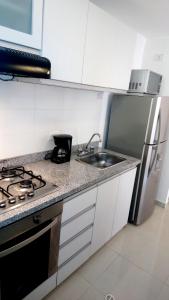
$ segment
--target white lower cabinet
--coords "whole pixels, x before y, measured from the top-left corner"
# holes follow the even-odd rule
[[[81,232],[79,234],[69,241],[61,246],[60,249],[58,265],[59,267],[65,263],[70,258],[81,249],[91,242],[92,238],[93,227],[92,225],[90,226]]]
[[[99,249],[127,224],[136,172],[136,167],[115,178],[109,180],[101,184],[97,187],[78,196],[65,203],[63,209],[59,256],[59,265],[57,279],[57,286],[61,283],[77,269],[93,254]]]
[[[97,187],[79,195],[72,199],[64,203],[63,209],[61,229],[60,240],[60,244],[58,264],[59,266],[57,280],[57,286],[63,281],[79,267],[90,257],[91,253],[91,243],[92,239],[93,227],[95,215],[95,209],[97,194]]]
[[[91,249],[91,244],[89,244],[84,247],[75,255],[60,268],[59,268],[58,272],[57,281],[57,285],[59,285],[61,283],[68,277],[77,269],[90,257]]]
[[[123,174],[119,177],[119,190],[117,196],[115,211],[114,216],[114,220],[112,232],[112,237],[124,227],[128,222],[128,218],[131,201],[133,190],[136,172],[136,168],[135,168]]]
[[[75,236],[80,232],[90,225],[93,224],[94,220],[95,212],[95,207],[89,207],[89,210],[81,212],[83,213],[74,217],[76,218],[69,220],[71,221],[67,223],[61,227],[60,244],[61,245],[71,239]]]
[[[113,224],[115,208],[118,190],[119,181],[119,177],[116,178],[102,184],[98,187],[97,201],[96,205],[96,209],[94,225],[92,243],[92,254],[94,253],[106,243],[111,237]]]

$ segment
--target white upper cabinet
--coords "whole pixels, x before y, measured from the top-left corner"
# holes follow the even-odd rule
[[[0,0],[0,40],[1,40],[21,45],[37,49],[41,49],[42,31],[43,4],[43,0]]]
[[[86,45],[85,50],[84,65],[83,74],[83,83],[91,85],[122,89],[128,89],[128,87],[133,60],[136,42],[137,35],[134,31],[117,20],[111,15],[105,11],[94,4],[90,3],[89,8],[87,31]]]
[[[44,13],[44,22],[43,45],[43,55],[47,57],[51,60],[52,68],[52,79],[72,82],[81,83],[82,77],[82,72],[84,55],[85,37],[87,22],[88,4],[88,0],[45,0]]]

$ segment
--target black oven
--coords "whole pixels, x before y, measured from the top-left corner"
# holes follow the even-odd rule
[[[10,225],[5,227],[0,230],[0,300],[21,300],[38,286],[50,277],[57,272],[57,267],[59,246],[60,230],[62,207],[63,209],[62,201],[40,211],[33,214]]]

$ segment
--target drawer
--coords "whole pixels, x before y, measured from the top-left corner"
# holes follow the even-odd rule
[[[61,227],[60,240],[60,245],[61,245],[67,241],[72,238],[88,226],[94,223],[95,209],[95,207],[91,207],[90,210],[86,211],[82,214],[77,217],[78,218],[72,219],[72,220]]]
[[[62,223],[73,217],[75,215],[87,208],[96,203],[97,191],[96,187],[95,189],[94,187],[93,189],[78,196],[64,203],[62,217]]]
[[[59,254],[59,258],[58,265],[60,266],[77,252],[83,247],[87,244],[91,242],[92,238],[93,226],[89,228],[81,233],[72,240],[69,242],[64,246],[60,249]]]
[[[79,251],[79,253],[66,263],[60,268],[59,268],[58,272],[57,281],[57,285],[58,285],[62,282],[68,277],[84,263],[90,257],[91,245],[90,243],[89,245],[88,245]]]

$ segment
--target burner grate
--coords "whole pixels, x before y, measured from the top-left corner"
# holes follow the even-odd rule
[[[3,168],[0,172],[0,214],[5,212],[8,210],[12,209],[29,202],[40,198],[56,190],[57,186],[51,185],[53,184],[47,183],[42,179],[41,175],[35,175],[31,170],[27,170],[22,166],[18,166],[14,168]]]

